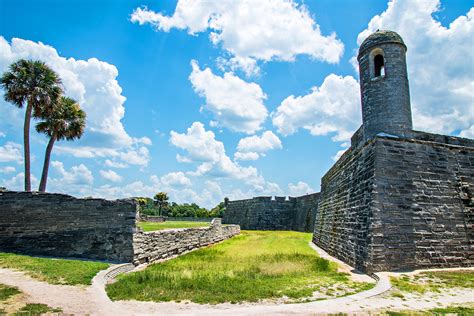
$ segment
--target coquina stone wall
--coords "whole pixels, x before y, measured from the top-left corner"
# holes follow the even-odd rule
[[[133,263],[137,265],[147,263],[151,263],[155,261],[169,258],[197,248],[200,248],[232,237],[240,233],[240,229],[238,225],[227,225],[223,226],[220,219],[214,219],[209,227],[197,228],[177,229],[148,232],[139,232],[134,235],[134,258]]]
[[[229,224],[236,224],[240,225],[241,229],[258,230],[291,230],[309,232],[313,230],[319,194],[317,193],[296,198],[276,197],[273,200],[272,197],[258,197],[251,199],[232,201],[228,201],[226,205],[226,211],[223,218],[223,222]]]
[[[474,266],[474,197],[474,141],[465,139],[419,132],[413,132],[410,139],[382,137],[378,136],[364,145],[349,149],[322,179],[322,188],[314,231],[313,242],[335,256],[359,269],[370,272],[375,271],[427,268]]]
[[[116,262],[130,262],[133,258],[133,235],[135,231],[136,212],[137,208],[136,203],[132,200],[119,200],[111,201],[100,199],[78,199],[68,195],[59,194],[3,191],[0,194],[0,251],[49,256],[85,258],[111,261]]]

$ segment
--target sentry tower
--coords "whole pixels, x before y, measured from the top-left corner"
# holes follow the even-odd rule
[[[393,31],[379,30],[366,38],[360,47],[357,59],[359,63],[361,96],[363,123],[363,136],[365,140],[369,139],[380,133],[388,134],[400,137],[407,137],[412,129],[412,121],[408,78],[407,74],[406,55],[407,48],[400,35]]]

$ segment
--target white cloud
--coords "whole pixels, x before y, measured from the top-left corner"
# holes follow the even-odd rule
[[[471,125],[469,129],[467,129],[463,130],[460,134],[461,137],[469,138],[473,138],[474,140],[474,125]]]
[[[8,162],[15,161],[19,164],[23,162],[23,156],[22,147],[20,144],[8,141],[5,145],[1,146],[0,147],[0,162]]]
[[[298,129],[303,128],[310,131],[311,135],[325,135],[332,134],[335,141],[345,141],[349,140],[353,132],[359,127],[361,119],[360,110],[359,83],[351,76],[344,77],[331,74],[325,78],[320,87],[313,87],[311,93],[303,96],[296,97],[292,95],[286,98],[280,105],[272,115],[272,121],[282,135],[289,135],[295,133]]]
[[[59,188],[63,186],[88,186],[93,184],[94,179],[91,171],[83,164],[73,166],[68,172],[64,167],[63,163],[59,161],[52,161],[51,164],[56,172],[62,177],[58,178],[51,178],[50,184],[54,187]]]
[[[119,162],[112,160],[106,159],[104,163],[105,165],[106,166],[110,168],[116,168],[121,169],[126,168],[129,166],[125,163]]]
[[[140,147],[124,151],[119,153],[119,158],[126,162],[130,164],[143,166],[147,166],[151,158],[149,154],[149,150],[145,147],[143,146],[141,147]]]
[[[16,168],[12,166],[8,166],[4,167],[0,167],[0,173],[5,173],[3,174],[12,173],[16,171]]]
[[[56,146],[54,150],[60,153],[70,153],[77,157],[100,157],[116,155],[123,150],[135,150],[141,145],[151,145],[150,138],[133,138],[128,135],[121,121],[125,112],[124,103],[126,99],[122,94],[122,89],[117,81],[118,71],[114,65],[92,58],[85,60],[77,60],[73,58],[66,58],[59,55],[55,48],[41,43],[15,38],[9,43],[0,35],[0,73],[7,70],[8,65],[21,58],[38,59],[43,61],[59,74],[65,89],[65,94],[77,100],[87,115],[86,130],[82,138],[74,143],[74,148],[67,145]],[[0,111],[6,118],[0,125],[8,125],[15,129],[21,127],[22,122],[21,111],[4,100],[0,100]]]
[[[255,152],[244,152],[246,153],[240,152],[236,152],[234,155],[234,159],[236,160],[240,160],[253,161],[257,160],[260,158],[260,154],[259,154]]]
[[[0,132],[0,137],[3,137],[1,138],[6,137],[6,134],[2,132]]]
[[[473,40],[474,34],[474,7],[466,14],[458,17],[445,28],[436,18],[436,14],[441,10],[441,2],[437,0],[398,0],[389,2],[386,11],[373,17],[369,23],[368,28],[359,34],[358,39],[359,45],[369,35],[378,29],[389,29],[398,32],[402,37],[408,47],[407,58],[413,114],[413,121],[415,129],[445,134],[451,134],[461,130],[461,135],[466,135],[474,123],[474,73],[472,67],[472,61],[474,57]]]
[[[172,172],[165,175],[160,178],[160,182],[164,185],[170,187],[176,187],[180,188],[185,187],[190,187],[192,184],[191,180],[182,172]]]
[[[443,134],[454,134],[459,132],[460,136],[469,137],[474,121],[474,74],[471,68],[466,66],[465,62],[474,59],[474,51],[472,47],[472,38],[474,34],[474,7],[466,14],[456,18],[448,27],[444,27],[434,18],[440,7],[440,2],[436,0],[394,0],[389,2],[387,10],[371,19],[367,29],[360,33],[357,39],[359,46],[367,36],[379,29],[387,29],[396,31],[402,36],[408,48],[407,58],[414,129]],[[314,135],[334,134],[333,141],[348,141],[360,123],[360,95],[358,83],[352,76],[340,77],[332,74],[327,76],[320,88],[315,87],[309,95],[298,97],[291,96],[284,100],[272,116],[273,123],[283,135],[289,135],[301,128],[307,129]],[[343,154],[342,149],[337,155]]]
[[[24,173],[22,172],[20,173],[8,180],[0,178],[0,186],[7,188],[8,190],[17,191],[23,191],[24,189]],[[37,178],[32,174],[30,179],[31,181],[32,189],[37,188],[39,184],[39,182]]]
[[[289,195],[295,197],[300,196],[311,193],[315,192],[308,184],[302,181],[300,181],[296,184],[290,183],[288,185],[288,189]]]
[[[114,182],[121,182],[122,180],[122,176],[121,176],[114,171],[112,170],[100,170],[99,172],[102,177],[107,180]]]
[[[215,178],[229,178],[242,181],[246,184],[251,186],[256,190],[264,190],[268,185],[255,167],[243,167],[230,159],[225,152],[224,144],[215,139],[215,134],[211,131],[206,131],[203,124],[199,122],[194,122],[190,128],[188,128],[186,133],[181,134],[171,130],[170,143],[173,145],[186,151],[188,155],[184,156],[179,155],[178,161],[195,162],[199,163],[196,170],[192,172],[188,172],[188,175],[196,177],[207,176]]]
[[[214,124],[235,131],[249,133],[253,133],[261,128],[261,124],[267,119],[268,112],[263,102],[266,98],[266,96],[259,85],[255,83],[250,83],[243,80],[231,73],[225,73],[223,77],[217,76],[208,68],[201,70],[195,60],[191,61],[192,71],[189,77],[195,92],[206,99],[205,109],[211,112],[214,116],[216,122]]]
[[[234,1],[230,0],[213,1],[197,0],[179,0],[173,15],[169,16],[154,12],[145,7],[138,8],[131,14],[131,21],[141,24],[149,23],[159,30],[167,32],[174,28],[187,30],[190,35],[210,30],[209,39],[216,45],[220,45],[231,57],[230,64],[239,65],[248,73],[252,73],[256,70],[249,70],[249,64],[255,69],[256,64],[252,60],[270,61],[274,60],[293,61],[297,55],[304,54],[314,59],[332,63],[337,63],[342,55],[344,47],[334,33],[328,36],[322,35],[320,29],[304,5],[299,5],[291,0]]]
[[[256,135],[244,138],[240,140],[237,147],[237,151],[234,155],[235,159],[242,160],[256,160],[261,156],[265,156],[265,152],[275,149],[282,149],[282,144],[280,140],[274,133],[270,131],[265,131],[260,137]]]
[[[171,144],[179,148],[186,150],[188,157],[184,157],[180,156],[182,160],[198,162],[212,162],[220,160],[225,154],[224,144],[215,140],[215,134],[211,131],[206,131],[203,124],[199,122],[194,122],[187,130],[187,134],[181,134],[174,131],[170,131],[170,140]]]

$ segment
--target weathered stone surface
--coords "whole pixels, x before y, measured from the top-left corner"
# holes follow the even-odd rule
[[[130,262],[133,257],[133,234],[135,230],[136,212],[137,206],[133,200],[119,200],[111,201],[100,199],[78,199],[71,196],[61,194],[18,192],[2,191],[0,195],[0,251],[49,256],[85,258],[121,262]]]
[[[313,242],[338,258],[362,270],[369,271],[399,270],[421,268],[474,266],[474,229],[474,141],[452,137],[446,142],[425,141],[426,139],[442,141],[441,135],[416,132],[417,139],[377,137],[358,149],[349,149],[323,178],[321,194],[313,238]],[[466,146],[451,145],[455,142]]]
[[[275,197],[275,200],[270,197],[257,197],[252,199],[232,201],[228,201],[226,205],[226,211],[223,218],[223,222],[229,224],[236,224],[240,225],[241,229],[256,230],[293,230],[298,231],[311,232],[313,229],[319,194],[317,193],[295,198]]]
[[[139,232],[135,234],[133,238],[134,242],[134,250],[135,256],[132,263],[136,264],[151,263],[158,260],[167,258],[178,255],[184,252],[209,245],[232,237],[240,233],[240,229],[238,225],[229,225],[223,226],[220,219],[214,219],[209,227],[197,228],[178,229],[147,232]]]

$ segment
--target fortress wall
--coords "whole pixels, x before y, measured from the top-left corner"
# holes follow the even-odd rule
[[[313,242],[334,256],[357,268],[368,272],[407,269],[474,266],[474,246],[472,242],[474,235],[474,146],[460,146],[451,144],[455,143],[470,145],[470,140],[450,138],[447,143],[419,140],[423,139],[442,140],[438,135],[419,133],[420,139],[408,139],[377,137],[356,149],[349,149],[323,178],[321,193],[313,238]]]
[[[133,200],[119,200],[111,201],[100,199],[78,199],[68,195],[31,192],[21,192],[1,191],[0,196],[0,251],[37,255],[84,258],[120,262],[130,262],[133,257],[133,234],[135,230],[136,213],[137,207]]]
[[[133,261],[135,265],[146,263],[151,263],[155,261],[165,259],[179,255],[191,250],[203,247],[232,237],[240,233],[240,228],[236,225],[231,225],[223,226],[220,219],[214,219],[209,227],[165,230],[149,232],[139,232],[134,235],[134,251],[135,255]]]
[[[320,193],[314,193],[295,198],[296,201],[295,206],[293,221],[293,225],[292,230],[296,231],[309,232],[313,232],[315,220],[318,208]]]
[[[364,270],[370,258],[370,233],[369,228],[373,214],[375,177],[374,167],[375,163],[375,144],[371,142],[356,150],[349,149],[327,173],[322,179],[321,190],[315,224],[313,238],[314,243],[325,250],[330,254],[359,269]]]
[[[449,137],[448,143],[434,142],[415,140],[378,138],[376,144],[376,174],[377,182],[375,207],[378,212],[372,225],[373,245],[373,267],[377,270],[394,270],[412,268],[430,268],[474,266],[474,182],[474,147],[450,145],[454,143],[466,145],[470,144],[474,145],[474,141],[465,139]],[[420,138],[440,140],[439,135],[423,133]]]
[[[223,222],[229,224],[236,224],[240,225],[241,229],[256,230],[290,230],[311,232],[314,224],[314,220],[317,209],[317,201],[319,196],[317,193],[296,198],[276,197],[273,200],[272,197],[258,197],[251,199],[232,201],[227,202],[226,211],[223,218]]]

